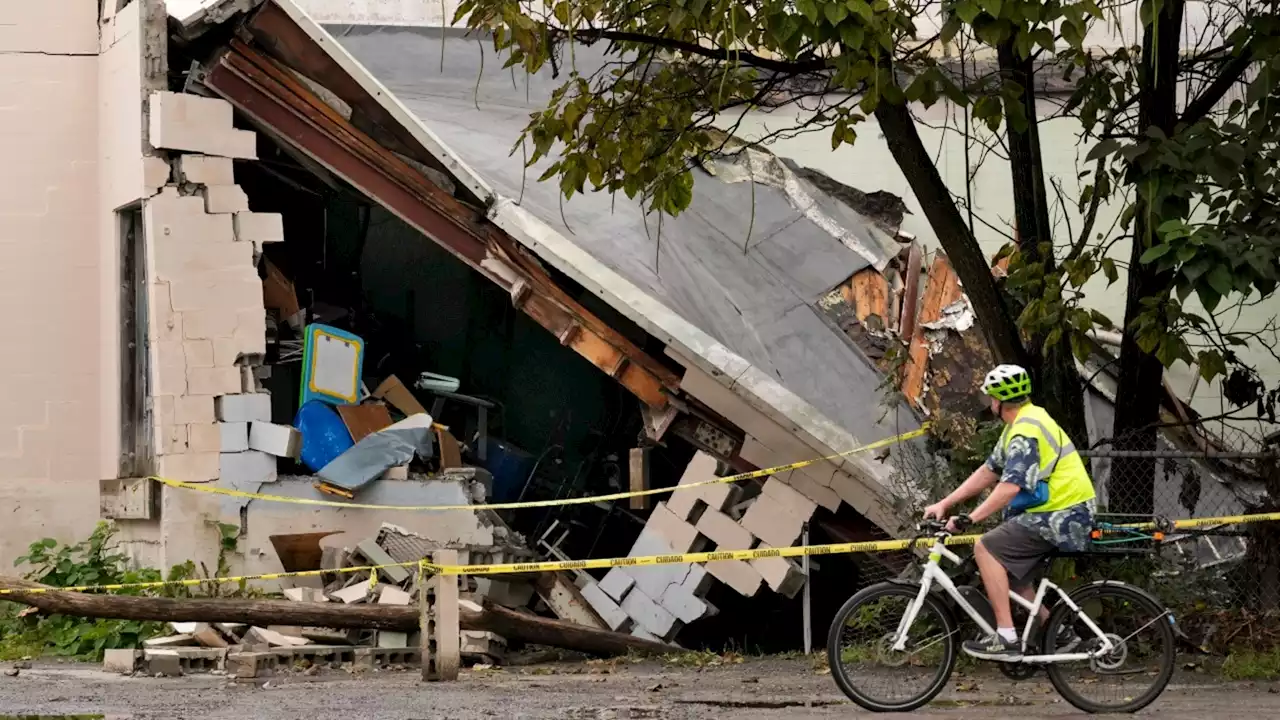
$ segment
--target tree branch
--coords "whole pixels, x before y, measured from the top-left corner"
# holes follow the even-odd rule
[[[1210,85],[1188,105],[1179,119],[1179,123],[1195,124],[1217,105],[1231,88],[1238,82],[1243,74],[1253,62],[1254,53],[1252,44],[1248,44],[1234,57],[1228,62]]]
[[[574,40],[588,45],[600,40],[626,43],[645,44],[675,50],[716,60],[723,61],[729,54],[739,61],[752,66],[783,73],[800,74],[824,70],[829,66],[826,58],[816,58],[802,62],[777,61],[739,50],[719,47],[707,47],[692,42],[638,33],[613,30],[576,30],[572,36]],[[568,31],[560,28],[548,27],[548,33],[568,38]]]

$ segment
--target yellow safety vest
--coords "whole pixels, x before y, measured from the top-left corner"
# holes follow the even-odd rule
[[[1009,445],[1014,437],[1021,436],[1033,439],[1038,443],[1040,482],[1048,484],[1048,499],[1041,504],[1026,508],[1026,512],[1043,513],[1062,510],[1096,497],[1092,482],[1081,457],[1065,432],[1043,408],[1028,402],[1021,409],[1011,424],[1007,425],[1001,437],[1001,445],[1007,458]]]

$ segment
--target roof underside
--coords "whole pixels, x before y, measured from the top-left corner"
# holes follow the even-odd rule
[[[845,204],[801,180],[820,217],[834,219],[864,249],[858,253],[814,220],[814,208],[797,209],[793,197],[770,185],[749,182],[727,182],[696,170],[694,202],[688,211],[674,218],[645,217],[637,202],[603,193],[588,193],[563,202],[556,182],[537,183],[545,163],[525,171],[520,150],[510,151],[533,111],[545,107],[551,90],[561,83],[547,71],[531,77],[502,68],[504,59],[494,56],[491,44],[452,34],[444,38],[438,29],[346,27],[329,29],[341,44],[499,195],[510,198],[596,259],[772,377],[863,442],[902,431],[897,418],[882,426],[874,409],[882,376],[815,308],[814,302],[856,271],[884,258],[883,235]],[[580,73],[601,65],[601,54],[592,48],[577,48],[575,60]]]

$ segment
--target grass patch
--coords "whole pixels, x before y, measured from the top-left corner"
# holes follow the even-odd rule
[[[1267,651],[1261,651],[1245,649],[1231,651],[1222,664],[1220,672],[1223,677],[1230,680],[1271,680],[1280,679],[1280,648],[1274,648]]]

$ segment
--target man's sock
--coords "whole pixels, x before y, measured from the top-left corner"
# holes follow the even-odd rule
[[[1014,628],[1005,628],[997,628],[997,634],[1004,640],[1011,643],[1015,642],[1019,639]]]

